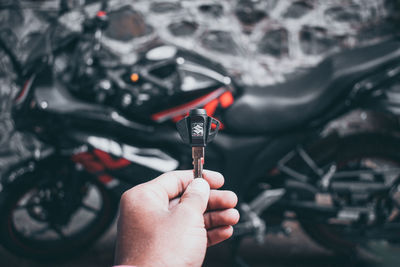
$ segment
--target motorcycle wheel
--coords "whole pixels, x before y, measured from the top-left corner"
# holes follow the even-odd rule
[[[337,172],[343,170],[372,169],[381,167],[400,168],[400,141],[397,137],[369,134],[365,135],[351,136],[341,140],[339,147],[333,155],[328,159],[316,160],[319,166],[335,164],[338,167]],[[370,252],[364,242],[356,241],[349,236],[348,229],[341,228],[334,224],[315,222],[309,219],[305,220],[298,213],[298,218],[299,222],[306,234],[319,244],[329,250],[342,255],[352,256],[366,251]],[[392,235],[399,240],[400,233]],[[398,179],[399,175],[397,172],[396,176],[390,179]],[[395,209],[399,209],[394,205],[389,205]],[[364,163],[364,166],[355,164],[356,163]],[[384,240],[391,243],[395,240]],[[321,148],[322,151],[326,148]],[[390,210],[388,216],[390,216]],[[390,201],[392,200],[384,199]]]
[[[49,171],[44,168],[29,171],[15,178],[4,187],[0,195],[0,236],[3,246],[15,255],[40,261],[48,261],[53,260],[62,261],[82,252],[99,238],[109,227],[115,218],[118,202],[102,184],[85,172],[76,170],[70,164],[53,168]],[[77,178],[80,196],[72,195],[68,193],[66,184],[72,180],[72,175]]]

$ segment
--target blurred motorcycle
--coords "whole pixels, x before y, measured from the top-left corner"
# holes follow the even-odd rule
[[[190,149],[180,141],[175,125],[192,108],[202,108],[221,121],[221,131],[213,143],[208,146],[205,167],[223,173],[226,179],[225,187],[235,191],[240,199],[241,220],[234,230],[238,241],[242,236],[253,236],[261,243],[267,233],[285,232],[283,221],[296,220],[310,237],[325,247],[341,254],[354,254],[370,240],[383,240],[396,244],[400,239],[400,182],[399,93],[394,85],[400,78],[400,41],[392,40],[335,54],[302,75],[280,84],[262,87],[238,85],[221,66],[190,51],[158,44],[139,53],[132,64],[113,64],[104,53],[101,42],[102,34],[109,25],[107,8],[105,4],[94,17],[85,17],[82,32],[68,35],[60,34],[60,23],[53,23],[33,48],[27,64],[21,65],[4,42],[0,42],[18,71],[21,90],[16,96],[13,111],[16,129],[35,135],[44,144],[35,150],[32,157],[11,167],[1,180],[0,209],[0,238],[3,246],[15,254],[39,260],[62,259],[81,252],[103,234],[115,218],[120,195],[126,189],[155,177],[164,172],[192,167]]]

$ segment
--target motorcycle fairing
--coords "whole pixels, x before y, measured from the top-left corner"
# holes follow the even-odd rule
[[[149,168],[128,160],[122,157],[118,157],[101,150],[92,148],[85,152],[82,152],[72,155],[71,160],[76,163],[81,165],[86,171],[96,176],[98,180],[108,188],[113,189],[119,196],[125,190],[133,185],[134,185],[148,181],[150,177],[155,177],[161,174],[160,172],[153,170]],[[131,174],[135,174],[134,178]]]
[[[152,115],[152,119],[157,122],[163,122],[169,119],[173,119],[177,117],[185,116],[191,109],[198,108],[206,105],[223,94],[226,90],[224,87],[222,87],[212,92],[198,98],[190,102],[165,110],[156,113]]]
[[[107,161],[104,162],[108,168],[114,169],[118,169],[119,166],[123,167],[129,164],[127,162],[133,162],[140,165],[147,167],[159,172],[166,172],[174,170],[178,167],[179,163],[175,159],[158,149],[154,148],[141,148],[126,144],[119,144],[112,140],[106,138],[94,136],[89,136],[86,141],[92,146],[106,153],[110,153],[117,157],[121,158],[126,160],[120,164],[115,165],[117,162],[108,161],[114,164],[107,164]]]

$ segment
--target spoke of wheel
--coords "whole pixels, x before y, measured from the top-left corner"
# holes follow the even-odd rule
[[[82,208],[90,212],[97,214],[99,211],[99,210],[92,207],[84,203],[82,203]]]
[[[47,225],[42,228],[32,232],[31,235],[31,236],[35,237],[39,235],[43,234],[49,230],[50,230],[50,226],[48,225]]]
[[[57,233],[62,240],[65,240],[66,238],[66,237],[60,228],[54,225],[51,225],[50,227],[53,231]]]

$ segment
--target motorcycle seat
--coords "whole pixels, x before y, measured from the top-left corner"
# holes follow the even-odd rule
[[[273,133],[285,131],[304,125],[328,110],[338,101],[345,98],[355,83],[391,62],[400,61],[400,41],[391,40],[374,45],[345,51],[329,57],[303,75],[297,77],[282,83],[270,86],[251,86],[244,88],[244,93],[236,99],[232,106],[227,109],[224,115],[223,120],[228,129],[235,132],[252,134],[265,133]]]

